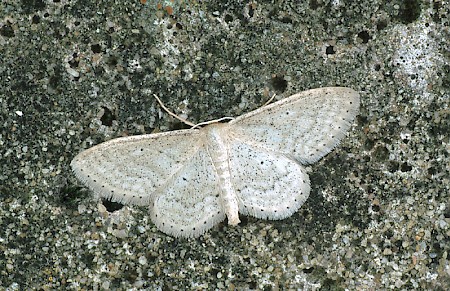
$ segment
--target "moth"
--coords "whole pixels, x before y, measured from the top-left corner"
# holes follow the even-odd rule
[[[230,225],[240,224],[239,214],[274,220],[284,219],[297,211],[310,195],[310,182],[304,166],[316,162],[336,147],[351,125],[359,110],[360,98],[358,93],[350,88],[338,87],[327,87],[304,91],[240,116],[227,123],[211,122],[206,127],[118,138],[99,144],[78,154],[70,164],[78,179],[99,196],[126,204],[148,205],[151,219],[160,231],[176,237],[197,237],[227,218]]]

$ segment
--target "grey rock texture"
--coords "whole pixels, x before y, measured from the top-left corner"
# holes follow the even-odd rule
[[[448,41],[450,37],[450,7],[448,1],[334,1],[320,0],[298,1],[216,1],[160,1],[127,1],[122,4],[112,1],[7,1],[0,2],[0,289],[15,290],[109,290],[262,289],[345,290],[415,289],[444,290],[450,285],[449,245],[450,225],[449,129],[450,67]],[[150,221],[145,207],[104,205],[93,197],[74,177],[69,167],[70,160],[83,149],[115,137],[178,129],[184,126],[163,112],[151,94],[156,94],[177,114],[195,123],[225,116],[236,116],[259,107],[275,93],[279,99],[306,89],[327,86],[349,86],[361,93],[361,111],[351,131],[338,148],[309,169],[312,189],[310,197],[296,215],[281,221],[266,221],[243,217],[239,227],[230,227],[224,222],[196,240],[175,239],[159,232]]]

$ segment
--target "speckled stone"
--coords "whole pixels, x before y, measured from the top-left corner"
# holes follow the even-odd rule
[[[249,289],[368,290],[399,289],[445,290],[450,284],[449,120],[450,64],[448,50],[450,6],[438,1],[277,1],[270,3],[227,1],[167,1],[160,7],[153,1],[130,1],[120,4],[110,1],[19,1],[5,0],[0,6],[0,290],[124,290]],[[156,93],[176,114],[195,123],[225,116],[237,116],[259,107],[276,92],[278,100],[305,89],[335,85],[353,88],[361,93],[361,112],[348,136],[337,149],[309,169],[312,188],[310,198],[296,214],[282,221],[263,221],[242,216],[240,226],[232,228],[223,223],[198,239],[175,239],[159,232],[149,219],[146,207],[131,207],[98,202],[75,178],[69,168],[70,161],[81,150],[115,137],[178,129],[184,126],[162,112],[151,94]]]

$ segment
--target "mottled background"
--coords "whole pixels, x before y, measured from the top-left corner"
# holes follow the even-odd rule
[[[345,1],[341,0],[277,1],[161,1],[160,6],[154,1],[3,0],[0,7],[0,289],[16,290],[35,289],[99,290],[116,289],[255,289],[274,290],[296,288],[308,290],[371,289],[414,289],[443,290],[450,285],[449,249],[450,219],[449,185],[450,5],[448,1]],[[296,214],[282,221],[267,221],[243,217],[239,227],[230,227],[224,222],[198,239],[175,239],[159,232],[151,222],[145,207],[121,207],[107,203],[108,211],[76,180],[69,167],[70,160],[81,150],[115,137],[178,129],[186,127],[162,111],[151,95],[155,92],[173,111],[195,123],[225,116],[236,116],[260,107],[274,92],[279,99],[306,89],[326,86],[347,86],[361,93],[361,111],[348,135],[337,149],[309,169],[312,187],[310,198]]]

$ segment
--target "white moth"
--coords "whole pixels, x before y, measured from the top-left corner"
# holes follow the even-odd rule
[[[309,196],[310,188],[308,176],[303,165],[314,163],[333,149],[343,137],[359,110],[359,94],[352,89],[340,87],[328,87],[305,91],[238,117],[227,123],[213,123],[202,128],[180,130],[162,133],[117,138],[93,147],[78,154],[70,164],[78,178],[99,196],[111,199],[118,202],[142,205],[149,205],[152,220],[161,232],[178,237],[197,237],[227,217],[229,225],[236,225],[240,222],[239,214],[274,220],[283,219],[295,213]]]

